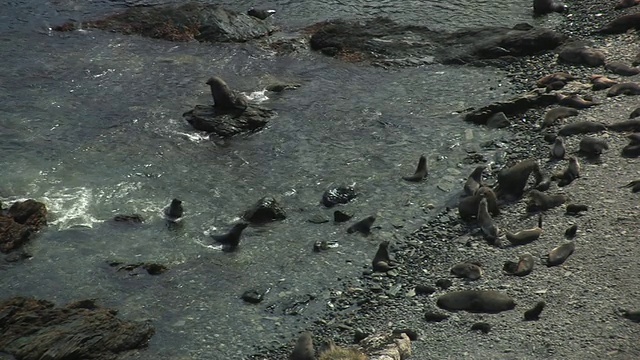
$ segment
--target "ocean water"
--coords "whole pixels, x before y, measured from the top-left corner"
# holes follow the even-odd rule
[[[46,203],[51,223],[27,247],[33,259],[0,268],[1,297],[33,296],[61,303],[96,297],[102,305],[117,308],[124,319],[152,321],[157,331],[148,348],[138,356],[145,359],[240,359],[261,346],[289,340],[319,314],[330,310],[329,295],[368,267],[380,240],[402,237],[415,230],[461,189],[463,181],[475,166],[464,162],[468,150],[479,150],[492,159],[494,150],[482,150],[482,143],[507,138],[508,133],[465,124],[456,111],[508,97],[513,91],[501,69],[434,65],[390,70],[345,63],[317,54],[277,57],[250,44],[222,44],[174,43],[101,31],[49,32],[50,27],[68,20],[79,21],[122,10],[124,1],[19,0],[0,3],[0,145],[1,149],[0,198],[4,204],[29,197]],[[486,25],[511,25],[532,20],[528,1],[262,1],[258,6],[278,10],[273,21],[289,31],[329,18],[388,16],[398,21],[449,30]],[[192,129],[181,116],[195,105],[212,103],[206,80],[213,75],[221,76],[232,86],[278,113],[262,132],[235,138],[223,145]],[[210,239],[208,234],[226,232],[242,212],[263,196],[275,196],[288,212],[284,221],[246,229],[238,252],[224,254]],[[359,198],[341,208],[355,213],[356,220],[377,213],[376,229],[371,237],[346,234],[347,224],[309,224],[308,219],[321,214],[331,219],[333,211],[318,204],[324,190],[339,184],[355,184]],[[110,261],[163,263],[171,269],[161,276],[127,276],[106,265]],[[180,229],[167,229],[161,210],[175,197],[183,201],[186,216]],[[412,174],[421,153],[429,158],[429,180],[418,184],[404,182],[399,177]],[[264,93],[264,86],[275,79],[300,83],[300,88],[279,94]],[[115,214],[141,213],[146,222],[139,226],[115,225],[109,221]],[[239,297],[246,289],[270,289],[261,305],[247,305]],[[335,240],[340,246],[321,253],[311,252],[317,240]],[[231,9],[243,11],[257,4],[249,1],[222,1]],[[284,315],[284,309],[309,299],[298,315]]]

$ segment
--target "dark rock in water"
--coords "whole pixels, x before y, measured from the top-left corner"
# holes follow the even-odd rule
[[[253,8],[247,11],[247,15],[252,16],[261,20],[265,20],[276,12],[277,11],[273,10],[258,9]]]
[[[113,221],[116,222],[120,222],[134,224],[139,224],[144,222],[144,218],[140,215],[139,214],[135,214],[127,215],[119,214],[115,216],[114,215]]]
[[[256,202],[253,207],[245,212],[243,216],[244,219],[251,223],[257,224],[286,219],[286,213],[284,209],[276,200],[275,198],[269,197],[263,197]]]
[[[114,359],[122,352],[146,347],[154,332],[153,327],[147,322],[124,321],[116,317],[117,311],[111,309],[99,307],[92,300],[73,303],[65,307],[56,307],[54,303],[44,300],[38,300],[31,298],[15,297],[0,302],[0,315],[3,333],[0,339],[0,349],[19,359],[42,359],[57,360],[80,359]]]
[[[478,330],[485,334],[489,333],[491,329],[491,325],[489,323],[483,322],[477,322],[472,325],[471,328],[472,331],[478,331]]]
[[[245,110],[237,109],[226,110],[218,108],[212,105],[196,105],[194,109],[183,114],[183,116],[192,127],[197,130],[213,133],[221,137],[226,138],[242,133],[249,132],[254,132],[262,129],[268,123],[270,118],[274,115],[274,111],[259,106],[249,105]]]
[[[524,317],[525,321],[533,321],[538,320],[541,313],[545,306],[546,305],[544,301],[539,301],[533,308],[528,310],[524,313]]]
[[[452,286],[453,282],[449,279],[438,279],[435,284],[436,284],[436,286],[444,290],[445,290]]]
[[[159,275],[167,271],[168,269],[167,267],[161,264],[155,263],[143,263],[145,262],[130,264],[124,264],[121,262],[110,262],[109,266],[113,267],[117,267],[116,271],[126,271],[129,275],[134,276],[141,275],[140,269],[144,270],[150,275]]]
[[[265,293],[264,291],[260,292],[256,290],[247,290],[241,295],[241,299],[249,303],[256,304],[262,302],[264,298]]]
[[[11,205],[4,215],[0,213],[0,252],[7,253],[19,248],[27,242],[33,234],[48,224],[46,219],[47,213],[46,206],[42,203],[31,199],[20,202],[16,202]]]
[[[557,103],[559,98],[554,94],[549,94],[539,90],[535,90],[508,100],[496,102],[470,112],[464,116],[464,120],[470,122],[480,125],[485,125],[494,114],[502,112],[507,116],[513,116],[521,114],[530,109],[545,107]]]
[[[504,112],[500,112],[491,116],[487,121],[486,126],[489,128],[502,128],[507,127],[511,124]]]
[[[299,85],[301,84],[276,82],[268,85],[264,88],[268,91],[275,92],[281,92],[285,90],[288,90],[295,89],[301,86]]]
[[[589,47],[586,43],[579,41],[566,44],[558,49],[558,62],[589,66],[594,67],[605,65],[605,56],[603,52]]]
[[[322,196],[322,200],[321,201],[324,206],[330,208],[336,205],[341,204],[346,204],[357,196],[356,192],[353,186],[342,185],[338,187],[326,190]]]
[[[33,257],[31,254],[21,249],[18,251],[14,251],[5,256],[5,261],[8,262],[17,262],[28,259]]]
[[[439,297],[437,301],[437,305],[442,308],[451,311],[464,310],[472,312],[489,313],[496,313],[513,309],[515,306],[513,299],[505,294],[496,291],[488,290],[465,290],[447,293]]]
[[[567,259],[575,250],[575,242],[569,242],[552,249],[548,255],[547,262],[547,266],[552,267],[550,266],[555,266],[563,264]]]
[[[353,214],[344,212],[339,210],[335,210],[337,211],[334,211],[334,222],[338,223],[345,222],[349,220],[353,217]]]
[[[418,295],[429,295],[436,292],[436,288],[431,286],[425,285],[417,285],[415,288],[415,293]]]
[[[500,27],[488,27],[465,30],[449,33],[433,31],[422,25],[401,25],[387,18],[378,17],[367,20],[333,20],[312,25],[308,29],[313,32],[310,43],[312,49],[333,55],[342,55],[345,60],[358,61],[367,60],[376,61],[384,65],[395,65],[414,66],[437,62],[448,64],[458,64],[475,63],[483,66],[483,60],[501,58],[507,61],[518,56],[532,55],[554,49],[565,40],[565,36],[548,29],[518,26],[512,28]]]
[[[99,20],[82,22],[83,28],[88,29],[94,28],[114,31],[128,35],[136,34],[141,36],[180,42],[197,40],[203,42],[244,42],[269,35],[274,31],[275,27],[257,18],[225,9],[219,5],[201,4],[192,2],[179,6],[161,6],[128,8],[125,12],[111,15]],[[76,23],[67,23],[53,28],[57,31],[69,31],[76,30]]]
[[[141,266],[148,272],[149,275],[158,275],[163,273],[167,271],[168,269],[167,267],[161,264],[153,263],[145,263]]]
[[[424,316],[424,319],[428,322],[440,322],[449,318],[449,315],[442,313],[431,311],[427,311]]]

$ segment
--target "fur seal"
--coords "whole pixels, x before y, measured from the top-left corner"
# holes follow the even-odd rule
[[[623,186],[621,187],[630,188],[633,193],[640,192],[640,180],[634,180]]]
[[[289,357],[289,360],[315,360],[315,352],[313,344],[312,334],[309,332],[303,332],[299,337],[293,350]]]
[[[545,211],[552,208],[559,206],[563,204],[567,201],[567,196],[562,194],[550,195],[545,194],[539,191],[534,189],[529,192],[529,196],[531,200],[532,200],[527,208],[528,211]]]
[[[551,0],[533,0],[533,9],[534,15],[542,15],[550,13],[555,12],[561,13],[567,10],[567,6],[565,4]]]
[[[450,292],[440,296],[437,301],[437,306],[450,311],[465,310],[470,312],[491,313],[497,313],[513,309],[516,305],[513,299],[505,294],[500,292],[489,290],[464,290],[460,291]]]
[[[563,88],[566,84],[565,82],[561,81],[556,81],[551,83],[546,86],[545,92],[548,93],[555,90],[559,90]]]
[[[611,87],[614,85],[618,84],[618,82],[614,80],[612,80],[602,75],[593,75],[589,78],[592,84],[592,90],[597,91],[606,89]]]
[[[516,233],[506,232],[506,237],[509,242],[513,245],[524,245],[532,242],[536,240],[541,236],[542,230],[540,227],[530,229],[522,230]]]
[[[551,146],[550,155],[552,159],[563,159],[565,155],[566,151],[565,147],[564,140],[561,136],[557,136],[555,140],[553,145]]]
[[[491,326],[489,323],[485,322],[476,322],[471,326],[471,330],[474,331],[480,331],[485,334],[489,333],[491,330]]]
[[[547,266],[551,267],[552,266],[560,265],[565,262],[570,255],[574,252],[575,248],[575,242],[568,242],[561,245],[551,250],[548,255],[547,262]]]
[[[607,97],[614,97],[620,95],[640,95],[640,85],[633,82],[624,82],[626,83],[621,83],[614,85],[610,87],[607,93]]]
[[[179,221],[179,220],[183,215],[184,211],[181,200],[174,198],[171,202],[169,206],[167,206],[164,210],[164,214],[166,217],[168,221],[175,222]]]
[[[536,82],[536,86],[540,88],[546,87],[553,83],[558,82],[562,82],[566,83],[570,81],[575,80],[574,76],[568,73],[562,72],[557,72],[545,76],[541,78]]]
[[[535,186],[542,182],[543,178],[538,161],[534,159],[526,159],[508,168],[501,170],[498,174],[498,184],[496,190],[496,192],[499,197],[507,195],[516,197],[517,198],[521,197],[527,184],[529,177],[533,173],[535,180]]]
[[[629,116],[629,119],[634,119],[640,116],[640,107],[638,107],[631,112]]]
[[[576,223],[565,230],[565,237],[569,239],[574,238],[577,232],[577,227]]]
[[[390,257],[388,249],[389,245],[389,241],[382,241],[379,245],[378,249],[372,261],[373,270],[377,272],[386,272],[398,266],[398,264],[392,261]]]
[[[477,218],[478,223],[486,239],[492,242],[495,242],[498,236],[498,229],[490,215],[488,211],[488,204],[487,200],[485,196],[483,196],[479,204]]]
[[[624,147],[621,154],[623,157],[630,158],[635,158],[640,156],[640,144],[629,144]]]
[[[353,217],[353,214],[351,213],[347,213],[339,210],[335,210],[333,216],[334,214],[334,222],[337,223],[345,222],[349,220]]]
[[[469,262],[463,262],[455,265],[450,269],[450,273],[455,276],[462,278],[466,278],[470,280],[476,280],[480,278],[483,274],[482,268],[478,264]]]
[[[633,131],[633,132],[640,131],[640,119],[628,119],[630,120],[625,120],[616,122],[607,126],[609,130],[618,132]],[[630,139],[632,138],[627,137]]]
[[[594,102],[584,99],[578,95],[574,94],[567,96],[561,94],[557,94],[558,100],[558,104],[562,106],[566,106],[578,109],[585,109],[598,104]]]
[[[600,29],[600,33],[610,34],[614,34],[623,33],[630,29],[634,28],[639,29],[640,27],[640,13],[632,13],[634,14],[624,15],[619,17],[610,22]]]
[[[587,136],[586,136],[581,139],[579,146],[579,152],[580,152],[590,157],[596,157],[602,154],[603,151],[610,148],[605,140]]]
[[[630,142],[630,145],[636,145],[640,144],[640,133],[635,133],[627,136]]]
[[[569,159],[569,163],[566,169],[561,172],[557,173],[552,176],[552,180],[558,180],[558,186],[561,187],[567,186],[580,176],[580,164],[575,156],[571,156]]]
[[[621,0],[615,5],[614,9],[618,10],[634,6],[639,4],[640,2],[640,0]]]
[[[544,301],[540,301],[531,309],[525,311],[524,316],[525,321],[533,321],[538,320],[541,313],[545,306],[546,305]]]
[[[568,204],[566,207],[566,214],[569,215],[578,215],[580,212],[584,211],[588,211],[588,207],[587,205],[577,204]]]
[[[632,76],[640,73],[640,69],[630,66],[622,62],[614,61],[613,62],[609,62],[605,64],[605,68],[615,74],[623,76]]]
[[[247,15],[257,18],[261,20],[265,20],[276,12],[275,10],[268,10],[251,8],[247,11]]]
[[[214,106],[217,108],[227,110],[245,110],[248,106],[248,102],[245,96],[239,93],[232,91],[225,81],[218,77],[214,76],[214,77],[209,78],[206,84],[210,85],[211,92],[214,100]]]
[[[470,220],[477,217],[478,209],[480,201],[484,195],[487,199],[489,211],[490,215],[496,216],[500,215],[496,194],[488,187],[484,185],[477,189],[474,195],[465,197],[459,201],[458,206],[459,215],[464,220]]]
[[[512,261],[506,261],[502,269],[506,272],[512,275],[519,276],[525,276],[531,273],[534,267],[534,260],[532,255],[527,253],[520,255],[517,263]]]
[[[419,182],[423,180],[428,174],[427,164],[427,160],[425,156],[423,155],[421,156],[420,156],[417,168],[414,174],[410,176],[405,176],[401,178],[405,180],[412,182]]]
[[[249,223],[241,222],[234,225],[228,233],[221,235],[211,235],[211,238],[215,241],[223,245],[223,250],[228,251],[234,251],[239,244],[241,235],[243,230],[247,227]]]
[[[540,182],[536,187],[535,185],[535,189],[539,191],[544,191],[542,192],[549,190],[549,189],[551,186],[551,180],[550,178]]]
[[[352,225],[347,229],[347,233],[352,234],[350,233],[359,232],[366,236],[370,234],[371,230],[371,228],[376,219],[376,215],[372,215],[365,218],[357,222]]]
[[[557,120],[569,117],[578,115],[578,110],[574,108],[570,107],[560,106],[547,111],[544,117],[541,128],[543,128],[554,125],[557,121]]]
[[[482,174],[486,167],[487,166],[477,166],[469,176],[466,182],[465,182],[463,190],[466,195],[470,196],[475,194],[482,184]]]
[[[558,131],[558,135],[566,137],[574,135],[581,134],[597,133],[606,130],[606,126],[604,124],[595,122],[587,121],[581,121],[568,124],[563,127]]]
[[[638,310],[619,309],[619,312],[621,316],[627,319],[637,323],[640,323],[640,311]]]

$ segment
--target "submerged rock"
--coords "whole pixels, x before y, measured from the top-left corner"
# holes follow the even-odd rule
[[[190,125],[197,130],[214,133],[220,137],[227,138],[241,133],[261,130],[267,124],[269,120],[274,114],[273,110],[257,106],[250,105],[244,110],[223,110],[212,105],[196,105],[195,108],[183,114],[183,116]]]
[[[279,204],[275,198],[271,197],[263,197],[256,202],[253,207],[244,213],[243,218],[249,222],[254,223],[264,223],[274,221],[282,220],[286,219],[286,213],[283,207]]]
[[[323,193],[321,202],[325,206],[329,208],[339,204],[346,204],[357,196],[354,186],[350,186],[342,185],[337,187],[333,188],[327,190]]]
[[[12,204],[5,214],[0,214],[0,252],[6,253],[19,248],[29,240],[31,235],[47,225],[47,210],[45,204],[30,199],[20,202],[16,202]]]
[[[42,359],[56,360],[71,359],[115,359],[121,352],[146,347],[155,330],[148,322],[124,321],[116,317],[117,311],[97,306],[93,300],[85,300],[70,304],[64,307],[57,307],[49,301],[20,297],[15,297],[0,302],[0,322],[3,331],[0,340],[0,349],[19,359],[29,360]]]
[[[99,20],[84,22],[82,24],[83,28],[94,28],[114,31],[128,35],[133,34],[172,41],[190,41],[197,40],[203,42],[244,42],[269,35],[275,30],[274,26],[255,17],[225,9],[219,5],[203,4],[193,2],[178,6],[132,7],[121,13],[111,15]],[[57,31],[70,31],[78,29],[75,23],[67,23],[53,28]]]

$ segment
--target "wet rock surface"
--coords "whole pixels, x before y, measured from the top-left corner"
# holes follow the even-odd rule
[[[223,138],[228,138],[238,134],[258,131],[265,127],[268,123],[270,118],[274,116],[274,111],[263,107],[250,105],[244,110],[222,110],[212,105],[196,105],[193,109],[183,114],[184,118],[194,129],[209,132]]]
[[[30,360],[43,359],[116,359],[119,353],[146,347],[155,330],[149,323],[143,322],[126,321],[118,318],[115,310],[100,307],[92,300],[84,300],[69,304],[63,307],[58,307],[52,302],[30,298],[17,297],[0,301],[0,349],[18,359]]]
[[[0,211],[0,252],[4,253],[8,253],[19,248],[29,241],[30,238],[39,230],[47,225],[47,210],[45,204],[29,199],[31,200],[20,201],[13,203],[6,211]]]
[[[133,34],[172,41],[230,42],[244,42],[269,35],[275,28],[269,23],[249,15],[232,11],[216,5],[191,2],[180,6],[167,5],[150,7],[144,6],[138,6],[132,7],[121,13],[108,16],[102,19],[83,22],[82,27],[114,31],[129,35]],[[77,25],[73,23],[66,23],[53,29],[59,31],[69,31],[77,29]]]
[[[251,208],[244,213],[243,218],[249,222],[258,224],[286,219],[286,213],[284,209],[274,197],[263,197],[256,202]]]

